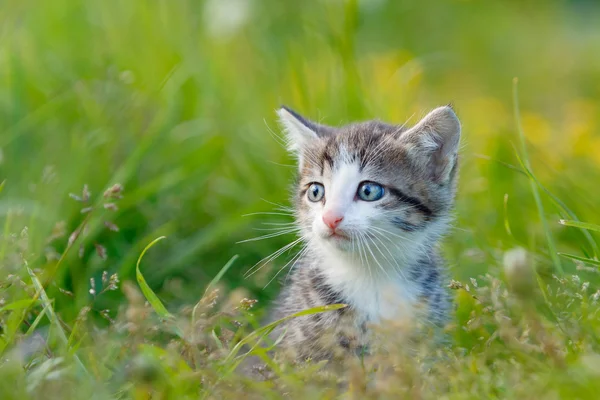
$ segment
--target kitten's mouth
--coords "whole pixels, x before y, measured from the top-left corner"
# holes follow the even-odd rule
[[[341,232],[337,231],[332,231],[334,232],[330,232],[328,238],[334,240],[341,240],[345,241],[350,240],[350,237],[347,235]]]

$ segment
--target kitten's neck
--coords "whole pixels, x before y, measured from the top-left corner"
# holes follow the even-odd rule
[[[417,284],[411,278],[411,270],[428,249],[424,246],[416,246],[410,252],[394,253],[379,252],[373,249],[361,254],[342,251],[334,248],[322,247],[315,252],[318,256],[314,266],[320,270],[329,286],[340,294],[342,298],[366,320],[373,321],[384,319],[398,319],[398,313],[405,315],[411,312],[407,309],[417,300],[419,290]]]

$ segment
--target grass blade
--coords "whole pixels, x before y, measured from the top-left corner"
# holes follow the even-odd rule
[[[238,255],[234,255],[221,269],[219,272],[211,281],[207,286],[205,290],[205,294],[220,281],[225,274],[239,257]]]
[[[581,229],[594,231],[596,232],[600,232],[600,225],[597,225],[589,223],[577,221],[569,220],[561,220],[558,222],[562,225],[572,227],[576,227]]]
[[[509,237],[513,237],[508,217],[508,197],[509,197],[508,193],[505,193],[504,198],[503,204],[504,206],[504,224],[505,230]]]
[[[221,269],[215,277],[211,281],[207,286],[203,295],[199,302],[194,306],[192,313],[192,326],[195,326],[196,320],[196,316],[198,308],[202,303],[202,301],[207,294],[208,294],[210,289],[216,285],[239,257],[238,255],[234,255]]]
[[[224,366],[229,366],[226,371],[221,374],[215,385],[224,379],[228,375],[233,372],[254,349],[258,346],[260,340],[272,332],[280,324],[293,318],[325,312],[337,310],[347,307],[347,304],[334,304],[332,305],[320,306],[301,311],[285,317],[271,323],[252,332],[237,343],[230,352],[224,361]],[[259,340],[253,345],[251,350],[245,354],[239,357],[236,356],[243,346],[255,339]],[[210,394],[210,390],[207,390],[202,398],[207,398]],[[277,339],[278,342],[283,338],[281,337]]]
[[[323,306],[315,307],[292,314],[271,323],[252,332],[235,345],[225,360],[226,363],[232,360],[244,345],[256,338],[259,339],[269,334],[279,325],[291,319],[299,317],[330,311],[339,310],[348,306],[344,304],[335,304]]]
[[[600,261],[587,258],[575,255],[564,253],[558,253],[560,256],[572,259],[596,266],[600,266]]]
[[[136,278],[144,296],[158,316],[164,321],[175,321],[174,315],[170,314],[158,297],[149,286],[140,270],[141,261],[147,251],[158,242],[166,238],[166,236],[160,236],[152,241],[144,248],[139,257],[136,264]],[[184,338],[184,333],[178,326],[173,323],[167,327],[175,334],[181,338]]]
[[[33,271],[28,266],[26,269],[32,280],[33,284],[39,295],[40,300],[53,327],[55,328],[59,338],[68,349],[68,339],[59,319],[53,309],[51,300],[48,297],[41,283]],[[77,363],[86,375],[90,375],[82,362],[76,354],[72,354]]]
[[[146,299],[150,304],[154,310],[161,318],[166,319],[172,319],[172,316],[165,307],[160,300],[148,285],[143,275],[140,270],[140,263],[146,252],[158,242],[166,238],[164,235],[155,239],[146,246],[141,253],[137,261],[136,266],[136,278],[139,285]]]
[[[46,314],[47,310],[47,306],[42,309],[42,310],[37,316],[26,332],[25,336],[28,336],[34,333],[37,327],[43,318]]]
[[[557,254],[556,246],[547,222],[538,186],[535,181],[536,180],[530,178],[530,184],[546,238],[550,254],[557,272],[562,275],[564,273],[560,259]],[[526,141],[521,122],[518,99],[518,79],[514,77],[513,84],[513,95],[514,115],[521,146],[522,162],[523,166],[533,175],[528,156]]]
[[[479,158],[495,162],[499,164],[526,176],[535,181],[538,186],[548,197],[560,211],[569,217],[573,221],[579,222],[577,215],[561,200],[547,188],[529,171],[528,171],[521,161],[521,168],[499,160],[496,160],[490,157],[482,155],[475,155]],[[589,245],[594,257],[597,257],[600,252],[595,240],[587,230],[582,230],[581,232],[587,241]],[[506,194],[505,199],[506,201]]]
[[[0,308],[0,312],[2,312],[12,310],[17,310],[26,309],[36,301],[38,299],[32,298],[30,299],[25,299],[16,301],[8,304]]]
[[[56,328],[60,339],[67,345],[67,337],[65,332],[58,318],[53,309],[51,301],[48,297],[43,287],[35,274],[31,269],[27,267],[27,271],[29,274],[36,289],[39,293],[41,302],[47,310],[46,312],[50,321]]]

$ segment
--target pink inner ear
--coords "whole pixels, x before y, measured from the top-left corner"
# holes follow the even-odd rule
[[[422,170],[426,171],[430,171],[430,175],[433,180],[440,182],[446,181],[454,164],[459,144],[461,133],[461,125],[454,111],[449,107],[440,107],[432,111],[410,130],[400,137],[400,140],[413,149],[413,159]]]

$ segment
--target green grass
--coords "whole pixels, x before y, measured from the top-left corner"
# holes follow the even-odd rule
[[[588,1],[337,1],[285,2],[273,0],[167,1],[58,0],[50,2],[6,1],[0,11],[0,398],[221,398],[340,397],[348,390],[351,397],[502,398],[596,398],[600,373],[599,260],[600,190],[600,68],[598,6]],[[315,363],[294,367],[275,361],[257,341],[274,326],[260,326],[261,315],[278,292],[281,278],[269,283],[295,252],[287,252],[246,279],[245,274],[260,260],[295,239],[290,235],[239,243],[265,233],[265,224],[290,222],[277,205],[286,206],[296,167],[278,140],[274,109],[283,103],[316,120],[334,125],[366,117],[411,124],[431,108],[451,102],[459,114],[464,132],[455,226],[444,242],[458,308],[448,332],[452,343],[440,349],[425,342],[409,355],[401,341],[388,342],[388,353],[353,361],[335,373]],[[248,350],[269,364],[275,378],[263,382],[241,376],[235,368]],[[504,254],[517,247],[527,249],[527,259],[504,266]],[[511,82],[519,80],[518,96]]]

